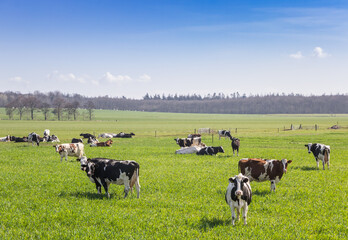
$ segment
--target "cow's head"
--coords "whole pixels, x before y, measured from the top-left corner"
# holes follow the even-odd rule
[[[308,153],[311,153],[311,149],[312,143],[309,143],[304,146],[308,148]]]
[[[287,168],[288,164],[289,164],[293,161],[292,160],[282,159],[281,161],[282,163],[283,173],[286,173],[287,172]]]
[[[224,150],[222,146],[218,147],[218,152],[224,153]]]
[[[245,176],[240,173],[241,174],[234,176],[236,177],[229,178],[229,182],[233,184],[234,186],[232,190],[233,191],[234,191],[235,196],[240,197],[243,195],[243,187],[244,183],[248,183],[249,181],[248,177]]]
[[[82,170],[87,172],[89,167],[88,168],[89,160],[87,157],[83,156],[79,159],[76,159],[80,161],[81,169]]]

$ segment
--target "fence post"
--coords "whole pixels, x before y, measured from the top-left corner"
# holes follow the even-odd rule
[[[237,133],[237,128],[235,128],[235,133]]]
[[[315,131],[317,131],[317,124],[315,124]]]
[[[214,134],[212,132],[212,144],[214,141]]]
[[[278,127],[278,134],[280,130]]]
[[[155,137],[157,137],[157,131],[155,129]]]

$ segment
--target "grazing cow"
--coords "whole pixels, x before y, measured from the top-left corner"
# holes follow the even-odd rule
[[[201,134],[189,134],[187,138],[194,138],[201,137]]]
[[[72,138],[71,143],[80,143],[78,142],[83,143],[83,140],[82,139]]]
[[[329,164],[330,158],[330,146],[318,143],[313,143],[315,144],[310,143],[305,145],[308,149],[308,153],[310,153],[312,152],[316,160],[317,164],[317,168],[319,169],[319,160],[321,160],[323,165],[323,170],[325,170],[325,162],[327,165],[328,170],[329,168],[330,162]]]
[[[233,152],[233,157],[235,154],[235,149],[237,152],[237,156],[239,156],[239,155],[240,139],[233,137],[232,136],[232,140],[231,144]]]
[[[28,135],[28,140],[29,144],[31,142],[33,147],[34,143],[38,144],[36,145],[39,146],[40,138],[40,136],[34,132],[33,132]]]
[[[66,161],[68,156],[73,156],[81,158],[84,154],[84,147],[83,143],[67,143],[65,144],[61,144],[53,146],[60,155],[61,157],[61,163],[64,156]]]
[[[113,134],[113,137],[116,138],[133,138],[131,137],[136,135],[132,132],[130,133],[128,133],[121,132],[117,134]]]
[[[101,187],[102,185],[108,198],[110,198],[110,195],[108,191],[110,183],[121,185],[125,185],[124,191],[125,193],[124,198],[126,198],[130,189],[131,191],[135,183],[137,194],[138,199],[140,195],[139,172],[139,165],[137,162],[128,160],[124,161],[114,160],[115,159],[97,158],[87,159],[87,157],[80,158],[81,170],[86,171],[87,175],[92,182],[96,184],[96,188],[99,194],[101,193]]]
[[[229,137],[231,140],[232,138],[230,131],[226,130],[218,130],[219,139],[220,141],[221,137],[225,137],[226,140],[226,137]]]
[[[89,146],[92,147],[111,147],[111,146],[113,142],[111,139],[110,139],[105,142],[101,142],[93,143]]]
[[[199,155],[215,155],[220,152],[223,153],[224,153],[224,150],[222,146],[216,147],[208,146],[210,147],[204,147],[197,152],[196,154]]]
[[[232,215],[232,224],[235,225],[235,209],[237,209],[237,220],[239,220],[240,212],[241,212],[241,208],[243,208],[243,216],[245,226],[247,223],[247,217],[248,207],[250,204],[252,199],[252,195],[251,186],[250,186],[248,177],[245,176],[240,173],[240,174],[233,177],[229,178],[229,183],[225,196],[226,203],[230,206]]]
[[[90,138],[88,137],[96,138],[94,135],[87,133],[81,133],[80,136],[82,136],[84,138]]]
[[[101,133],[103,134],[100,134],[99,133],[98,138],[113,138],[113,135],[109,133]]]
[[[239,169],[242,174],[248,177],[250,181],[256,181],[260,182],[269,180],[271,183],[271,191],[275,191],[276,188],[275,183],[277,183],[282,179],[283,174],[287,172],[287,166],[293,161],[285,159],[280,160],[276,160],[256,159],[244,158],[239,161]]]
[[[2,137],[0,138],[0,142],[7,142],[11,140],[11,136],[10,135],[6,135],[8,136]]]
[[[90,144],[95,144],[99,142],[97,139],[90,137],[89,136],[87,143]]]

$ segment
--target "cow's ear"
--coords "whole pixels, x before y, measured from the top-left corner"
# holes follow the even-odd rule
[[[289,160],[288,159],[287,164],[289,164],[293,161],[291,160]]]
[[[244,184],[245,183],[249,182],[249,180],[246,176],[243,180]]]
[[[308,144],[305,144],[305,147],[308,147]]]
[[[232,183],[233,183],[235,178],[231,177],[230,179],[229,177],[229,182]]]

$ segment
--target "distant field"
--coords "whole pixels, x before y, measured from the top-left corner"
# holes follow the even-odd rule
[[[86,156],[91,157],[105,157],[117,159],[134,159],[140,164],[140,200],[134,192],[129,198],[123,199],[123,187],[114,185],[110,187],[111,198],[107,199],[104,194],[99,195],[74,158],[70,157],[68,162],[62,162],[50,143],[42,143],[38,148],[24,143],[0,143],[0,239],[235,239],[347,239],[348,205],[347,197],[348,187],[348,128],[333,130],[328,128],[335,124],[348,127],[348,115],[223,115],[158,113],[96,110],[93,121],[60,121],[0,120],[0,137],[7,135],[24,136],[33,131],[41,134],[47,128],[63,142],[67,142],[81,133],[124,132],[133,132],[137,135],[131,139],[115,139],[112,148],[92,148],[85,144]],[[237,164],[239,159],[244,157],[283,158],[294,160],[289,166],[288,172],[278,184],[276,193],[270,193],[270,182],[252,182],[253,199],[248,211],[248,225],[244,226],[241,221],[232,227],[230,210],[223,197],[228,184],[228,178],[238,173]],[[241,138],[240,157],[232,156],[230,140],[218,139],[216,134],[204,134],[202,141],[208,145],[223,146],[226,152],[217,156],[175,155],[177,148],[173,138],[184,137],[200,128],[231,129],[232,135]],[[321,142],[331,146],[331,170],[317,170],[313,154],[308,154],[304,144],[310,142]],[[292,125],[297,129],[301,123],[302,130],[284,131]],[[0,119],[7,119],[4,109],[0,109]],[[320,126],[316,132],[314,125]]]

